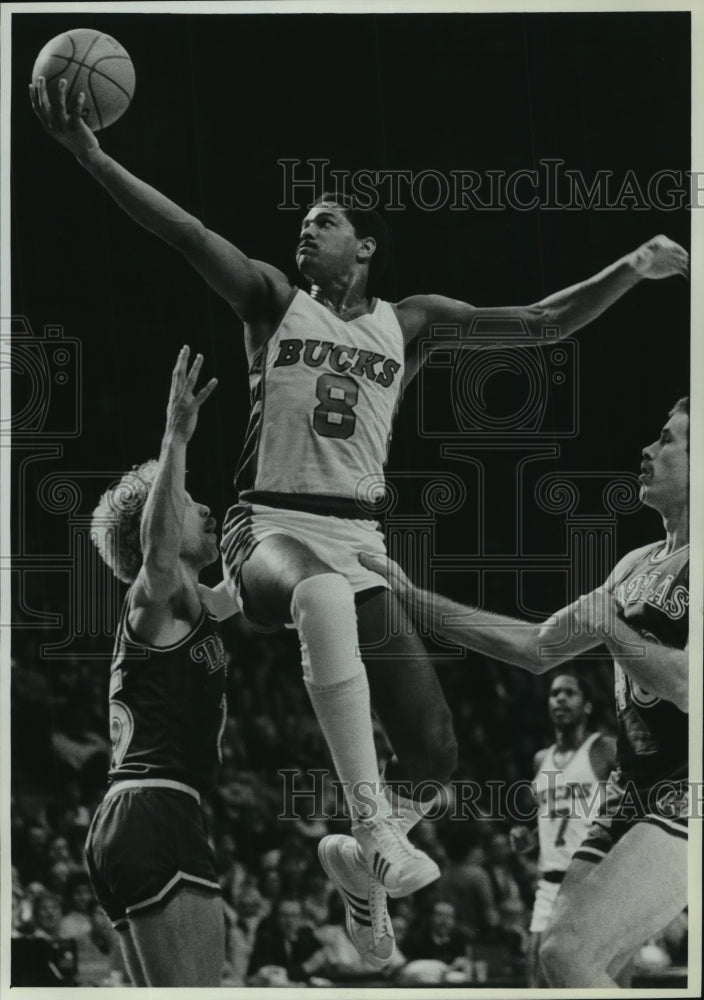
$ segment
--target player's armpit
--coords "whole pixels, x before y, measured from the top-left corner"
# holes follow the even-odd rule
[[[132,588],[128,620],[135,639],[150,645],[163,646],[179,641],[199,618],[200,604],[194,589],[181,577],[176,588],[160,586],[158,577],[150,579],[143,566]]]

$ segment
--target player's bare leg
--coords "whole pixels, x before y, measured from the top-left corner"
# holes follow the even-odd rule
[[[543,932],[533,932],[530,936],[528,947],[528,952],[527,985],[531,988],[543,987],[547,985],[539,959],[539,953],[543,938]]]
[[[601,862],[594,864],[578,859],[571,865],[556,901],[550,926],[545,933],[540,954],[541,964],[549,985],[559,987],[614,987],[617,982],[606,972],[619,956],[638,947],[650,937],[657,934],[687,906],[687,839],[670,834],[650,823],[638,822],[611,850]]]
[[[225,930],[222,898],[190,886],[183,886],[164,907],[130,918],[130,938],[148,986],[173,987],[217,987],[221,985],[225,954]]]
[[[414,631],[404,610],[390,591],[381,591],[359,602],[357,611],[362,655],[365,659],[373,707],[384,728],[396,758],[387,768],[385,778],[390,783],[400,783],[408,795],[428,802],[435,795],[431,786],[418,796],[414,795],[423,782],[446,782],[457,764],[457,746],[452,717],[434,667],[420,638]],[[393,621],[397,627],[392,635],[388,623]]]
[[[118,931],[121,953],[132,985],[136,987],[144,987],[149,985],[146,978],[136,947],[132,939],[129,925],[125,926],[121,926]]]

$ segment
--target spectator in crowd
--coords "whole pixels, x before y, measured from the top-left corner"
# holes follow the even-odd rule
[[[26,928],[25,908],[24,907],[25,897],[21,887],[13,882],[12,891],[11,930],[11,938],[21,937],[24,933]]]
[[[471,938],[463,928],[457,925],[455,907],[448,899],[437,899],[410,929],[401,942],[400,949],[409,961],[417,959],[436,959],[451,967],[456,960],[464,957]]]
[[[501,922],[501,917],[496,902],[495,885],[489,873],[487,857],[475,824],[466,822],[457,825],[451,832],[447,842],[448,862],[437,885],[437,893],[454,905],[457,920],[462,926],[480,938],[490,938],[497,935]]]
[[[45,892],[38,893],[33,904],[31,936],[52,940],[60,939],[60,925],[62,917],[62,909],[60,897],[53,893]]]
[[[78,973],[82,985],[97,986],[109,981],[113,970],[122,967],[117,957],[119,946],[115,932],[107,918],[96,904],[87,873],[79,872],[70,875],[66,885],[66,911],[59,924],[59,937],[74,939],[77,947]]]
[[[498,926],[504,939],[510,941],[516,952],[523,953],[527,946],[527,932],[529,913],[518,876],[522,872],[511,850],[508,833],[498,828],[490,835],[487,856],[487,869],[493,890],[493,904],[498,913]]]
[[[308,868],[304,880],[305,888],[303,899],[303,910],[305,919],[314,927],[319,927],[328,922],[332,897],[338,898],[330,882],[316,859]]]
[[[261,921],[258,927],[248,967],[248,977],[253,976],[261,967],[276,966],[285,969],[289,980],[293,982],[302,982],[319,971],[325,963],[325,955],[311,928],[304,921],[300,898],[288,894],[280,898],[270,916]]]
[[[240,885],[237,895],[226,897],[226,973],[224,985],[244,986],[250,959],[254,946],[258,928],[268,911],[267,904],[257,887],[255,879],[250,876]]]

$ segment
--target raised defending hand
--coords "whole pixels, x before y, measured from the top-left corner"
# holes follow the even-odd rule
[[[180,352],[172,376],[171,387],[167,410],[165,437],[179,440],[186,444],[192,436],[196,426],[200,407],[217,385],[217,379],[213,378],[195,395],[194,390],[203,360],[202,354],[197,355],[190,370],[187,370],[190,351],[189,346],[184,346]]]
[[[633,252],[633,264],[636,270],[643,278],[656,280],[680,274],[687,278],[689,277],[689,255],[681,246],[663,235],[658,235]]]
[[[81,92],[73,104],[71,111],[67,111],[66,102],[67,83],[65,79],[59,80],[57,100],[52,104],[49,98],[44,77],[38,77],[37,82],[30,84],[30,97],[33,109],[46,131],[58,142],[75,154],[79,159],[100,148],[97,138],[83,120],[82,112],[86,96]]]

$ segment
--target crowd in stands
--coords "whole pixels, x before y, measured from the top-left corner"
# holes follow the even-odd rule
[[[301,681],[299,655],[294,633],[258,636],[238,617],[225,636],[230,658],[228,673],[229,716],[224,741],[225,759],[205,808],[226,906],[227,962],[224,985],[265,985],[380,982],[380,977],[361,961],[345,932],[343,907],[317,861],[316,844],[325,833],[349,830],[331,774],[330,758]],[[502,982],[522,984],[530,914],[537,871],[537,858],[513,854],[508,839],[511,817],[502,814],[497,789],[530,777],[534,751],[553,742],[546,711],[547,682],[480,657],[438,665],[453,714],[459,745],[459,766],[441,798],[438,817],[421,821],[411,836],[441,865],[442,878],[411,898],[389,901],[398,947],[383,978],[387,983]],[[121,985],[128,981],[120,959],[117,935],[93,897],[83,858],[83,845],[93,811],[104,795],[110,748],[107,712],[108,660],[87,657],[50,660],[41,656],[38,641],[28,632],[16,640],[12,668],[12,817],[13,983],[19,985]],[[613,731],[611,675],[607,662],[585,666],[596,695],[601,728]],[[686,962],[686,918],[650,949],[661,964]],[[49,978],[40,982],[36,955],[52,944]],[[391,752],[380,729],[376,743],[381,763]],[[300,792],[317,789],[305,799]]]

